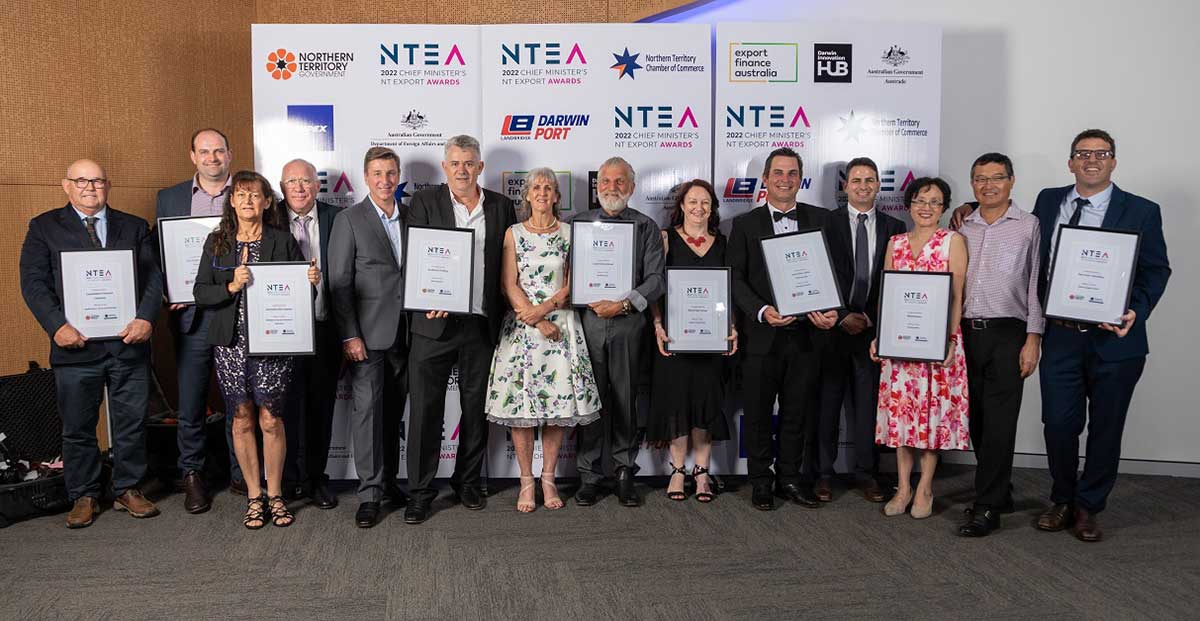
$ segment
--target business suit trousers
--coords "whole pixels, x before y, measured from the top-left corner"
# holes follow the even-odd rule
[[[146,359],[124,359],[108,355],[99,360],[85,363],[54,366],[58,409],[63,425],[63,446],[64,476],[69,498],[73,501],[84,496],[99,498],[101,494],[101,459],[96,432],[104,389],[108,388],[107,415],[111,424],[113,463],[112,487],[116,496],[138,484],[146,473],[144,422],[148,407],[149,369]]]
[[[172,328],[176,335],[176,360],[178,384],[177,442],[179,452],[178,467],[182,473],[194,470],[203,473],[205,466],[205,425],[207,414],[207,400],[213,364],[212,346],[208,342],[208,334],[212,313],[202,312],[190,333],[179,329],[180,316],[172,317]],[[243,478],[233,447],[232,432],[233,412],[226,412],[225,423],[231,478],[238,481]],[[182,310],[180,314],[198,312],[190,308]]]
[[[357,492],[360,502],[380,502],[386,485],[395,481],[399,462],[399,449],[408,382],[408,353],[403,332],[398,332],[394,344],[386,350],[367,350],[367,359],[350,364],[353,399],[353,409],[350,421],[350,436],[359,484]],[[323,455],[328,456],[328,436],[326,434]],[[336,371],[332,371],[333,380],[336,388]],[[310,474],[315,470],[315,462],[309,470]],[[324,476],[322,464],[320,476]]]
[[[455,466],[451,479],[452,487],[479,485],[487,445],[488,429],[484,408],[489,373],[495,347],[490,338],[487,318],[476,315],[449,317],[441,339],[434,339],[413,333],[409,365],[412,400],[408,437],[407,463],[410,493],[415,499],[430,502],[437,496],[433,484],[437,474],[444,435],[445,400],[452,367],[458,366],[458,388],[461,410]]]
[[[290,388],[285,417],[287,433],[287,459],[283,480],[293,483],[305,482],[309,485],[326,481],[325,469],[330,446],[338,380],[344,358],[341,341],[333,321],[316,321],[315,326],[315,356],[298,358],[297,379]]]
[[[1011,477],[1017,427],[1023,394],[1024,380],[1020,373],[1020,352],[1027,338],[1026,323],[1018,319],[987,320],[987,327],[976,328],[969,319],[964,319],[962,329],[968,377],[970,435],[977,462],[975,474],[975,508],[981,512],[989,508],[998,509],[1011,502]]]
[[[780,329],[776,330],[770,351],[765,354],[747,354],[743,363],[744,417],[742,440],[746,455],[749,480],[755,485],[770,483],[776,476],[781,483],[796,483],[800,481],[800,465],[805,446],[805,436],[814,428],[809,417],[816,415],[817,392],[814,386],[819,353],[812,348],[808,335],[796,331]],[[774,440],[772,435],[773,415],[777,398],[779,403],[778,422]]]
[[[1134,389],[1144,369],[1146,356],[1110,361],[1100,359],[1094,346],[1094,335],[1049,323],[1045,332],[1040,378],[1042,401],[1042,416],[1049,468],[1053,481],[1051,497],[1053,503],[1073,504],[1091,512],[1101,512],[1116,481],[1124,423]],[[1086,426],[1088,433],[1085,462],[1082,476],[1078,475],[1079,436]]]
[[[816,446],[808,462],[816,461],[815,470],[819,476],[831,476],[835,474],[834,465],[839,451],[840,425],[844,405],[848,430],[854,449],[854,474],[860,479],[874,476],[878,469],[878,452],[874,439],[878,402],[879,366],[870,360],[868,351],[849,349],[840,338],[821,352],[819,399],[820,407],[815,436]]]
[[[601,420],[577,428],[577,467],[583,484],[597,484],[604,478],[603,457],[606,442],[614,466],[628,468],[634,474],[637,470],[636,460],[638,445],[638,416],[636,404],[637,376],[647,323],[643,312],[617,316],[610,319],[602,319],[588,308],[580,312],[586,342],[602,404]]]

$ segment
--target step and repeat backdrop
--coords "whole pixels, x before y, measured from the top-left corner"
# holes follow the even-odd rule
[[[412,25],[254,25],[252,31],[253,99],[256,169],[273,180],[291,158],[306,158],[318,168],[321,200],[345,207],[367,196],[361,157],[372,146],[393,147],[401,157],[401,182],[395,195],[403,204],[416,191],[442,183],[442,146],[448,137],[466,133],[480,138],[485,165],[480,184],[519,200],[526,170],[547,165],[558,173],[564,220],[595,206],[595,174],[602,161],[616,154],[631,162],[638,174],[632,205],[666,225],[674,186],[694,178],[710,179],[717,189],[725,231],[733,217],[765,201],[761,170],[767,153],[780,146],[793,147],[804,158],[804,178],[799,200],[831,208],[845,203],[840,187],[845,161],[864,154],[881,166],[880,208],[903,218],[902,191],[913,178],[937,172],[941,82],[941,30],[935,27],[866,24],[758,23],[707,25],[703,24],[561,24],[474,26]],[[352,407],[348,383],[339,384],[337,414],[328,472],[335,479],[355,478],[347,421]],[[440,477],[451,474],[458,443],[459,399],[456,373],[448,384]],[[713,471],[744,474],[740,408],[729,402],[734,440],[714,446]],[[513,478],[519,473],[509,433],[493,426],[486,475]],[[667,474],[665,452],[646,448],[639,456],[642,474]],[[561,448],[560,476],[574,474],[573,434]],[[540,469],[540,441],[533,468]],[[406,473],[402,446],[400,474]]]

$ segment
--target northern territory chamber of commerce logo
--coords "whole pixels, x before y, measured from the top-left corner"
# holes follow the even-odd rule
[[[616,71],[618,80],[628,77],[632,80],[636,78],[638,69],[644,73],[704,73],[706,68],[698,55],[674,51],[644,51],[632,54],[627,46],[621,53],[612,53],[616,62],[610,67]]]
[[[354,60],[354,53],[349,51],[329,50],[322,51],[300,50],[291,50],[281,47],[267,53],[266,70],[274,80],[289,80],[294,78],[344,77],[350,64]]]
[[[635,71],[644,68],[637,61],[641,53],[631,54],[627,46],[622,53],[612,53],[616,61],[610,68],[616,70],[618,75],[618,80],[627,77],[631,79],[636,79]]]

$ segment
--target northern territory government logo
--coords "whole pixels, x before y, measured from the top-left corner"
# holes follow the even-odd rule
[[[780,82],[798,82],[798,65],[799,47],[798,43],[776,42],[730,42],[728,53],[728,81],[732,83],[755,82],[759,83]]]
[[[906,84],[908,80],[923,78],[926,72],[914,63],[914,57],[912,53],[899,44],[893,44],[881,53],[879,61],[867,69],[866,74],[868,78],[882,79],[885,84],[895,84],[899,85]]]
[[[632,53],[626,46],[621,53],[612,53],[616,62],[609,68],[616,70],[617,80],[627,77],[632,80],[636,79],[639,70],[646,74],[669,73],[703,73],[707,70],[696,54],[655,51]]]
[[[354,60],[354,52],[331,50],[291,50],[280,47],[268,53],[266,59],[266,70],[274,80],[286,81],[295,78],[336,78],[345,76],[349,66]]]

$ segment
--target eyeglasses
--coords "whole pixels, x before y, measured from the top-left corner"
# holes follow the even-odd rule
[[[244,200],[255,201],[261,199],[263,195],[257,192],[238,191],[233,194],[234,198],[240,201],[246,201]]]
[[[923,199],[915,199],[911,202],[912,206],[916,206],[933,207],[940,208],[944,206],[944,201],[927,201]]]
[[[977,176],[972,179],[973,183],[980,186],[986,186],[990,183],[995,185],[999,185],[1008,180],[1011,176],[1005,175],[1000,176],[993,176],[991,177]]]
[[[66,179],[72,182],[77,189],[84,189],[90,185],[97,188],[106,185],[108,180],[105,178],[80,178]]]
[[[1110,149],[1098,150],[1077,149],[1072,152],[1073,159],[1086,160],[1094,158],[1098,160],[1107,160],[1115,156],[1114,151]]]
[[[310,187],[314,185],[315,181],[309,178],[291,178],[282,182],[285,187],[292,187],[301,186]]]

